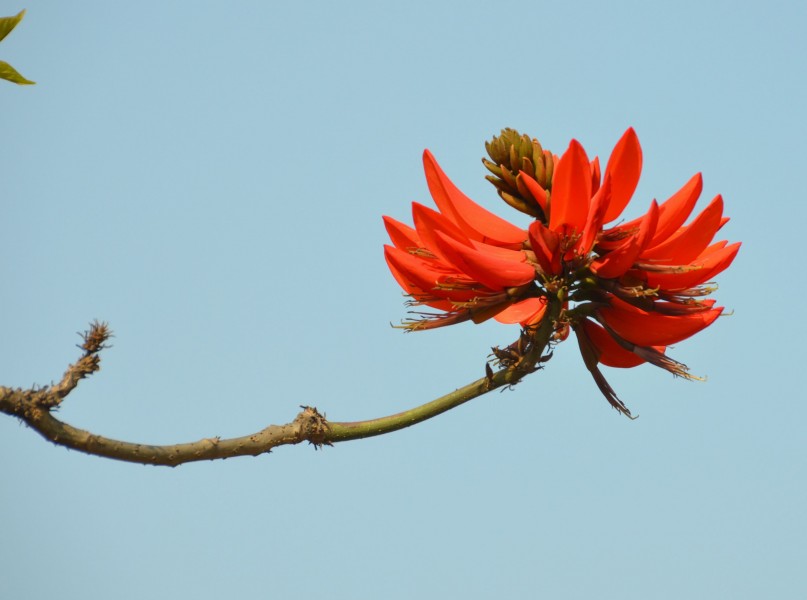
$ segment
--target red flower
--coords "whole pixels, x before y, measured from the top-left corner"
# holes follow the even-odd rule
[[[424,329],[470,320],[478,323],[492,317],[504,323],[520,323],[526,332],[537,327],[550,303],[559,303],[559,318],[553,323],[556,341],[565,338],[570,328],[576,333],[584,362],[611,405],[627,415],[631,415],[599,372],[598,364],[627,368],[648,362],[690,379],[686,366],[665,355],[666,346],[688,338],[711,324],[724,310],[711,299],[701,299],[716,289],[706,283],[731,264],[741,244],[712,240],[728,219],[723,216],[723,199],[718,196],[686,226],[703,187],[699,173],[661,205],[653,201],[644,217],[606,227],[618,219],[633,195],[641,173],[642,151],[634,130],[629,128],[618,142],[601,176],[598,158],[590,161],[583,147],[574,139],[559,160],[543,150],[549,169],[543,185],[523,170],[513,180],[521,194],[520,201],[501,193],[509,203],[537,217],[524,231],[474,203],[451,183],[428,151],[423,154],[428,186],[439,212],[413,202],[414,229],[390,218],[383,217],[393,245],[385,247],[385,257],[394,276],[415,303],[442,311],[403,324],[407,329]]]
[[[426,151],[423,158],[428,185],[440,213],[414,202],[412,206],[414,229],[389,217],[383,218],[393,246],[385,246],[386,261],[397,281],[416,303],[445,311],[407,324],[410,329],[431,328],[468,320],[479,323],[491,317],[505,323],[527,323],[538,318],[543,309],[543,303],[534,282],[536,273],[524,248],[526,232],[479,206],[462,193],[445,175],[430,152]]]

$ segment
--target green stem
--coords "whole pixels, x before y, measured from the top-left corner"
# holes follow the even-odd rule
[[[524,365],[514,369],[502,369],[489,378],[485,377],[423,405],[392,415],[376,419],[356,422],[328,422],[329,430],[324,439],[327,444],[381,435],[402,429],[429,419],[498,388],[517,383],[523,376],[533,371],[549,343],[562,307],[562,303],[551,297],[546,312],[533,338],[534,344]]]
[[[483,378],[428,403],[396,414],[371,420],[355,422],[329,422],[330,430],[326,437],[327,442],[333,443],[381,435],[411,426],[429,419],[493,390],[509,383],[516,383],[517,379],[513,371],[502,370],[494,374],[493,379]]]

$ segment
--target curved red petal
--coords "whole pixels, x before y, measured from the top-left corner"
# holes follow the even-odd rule
[[[597,193],[599,189],[601,180],[601,171],[599,159],[596,155],[590,164],[592,183],[591,191],[592,195]]]
[[[611,222],[620,215],[630,200],[636,188],[640,177],[642,166],[642,153],[638,138],[632,126],[623,135],[615,146],[608,161],[605,172],[606,176],[610,174],[612,181],[612,199],[604,218],[605,223]]]
[[[565,227],[568,234],[574,231],[581,233],[587,220],[591,195],[591,174],[589,160],[581,144],[576,140],[572,140],[567,150],[560,159],[554,170],[549,210],[550,214],[549,227],[552,231],[559,232]]]
[[[619,368],[631,368],[640,365],[646,361],[635,354],[625,349],[601,326],[587,319],[582,324],[585,332],[588,336],[598,353],[598,361],[607,366]]]
[[[578,254],[583,255],[588,254],[591,250],[602,227],[604,216],[610,202],[611,186],[611,180],[609,175],[604,181],[592,198],[586,223],[575,249]]]
[[[524,231],[480,206],[459,190],[444,173],[429,150],[425,150],[423,156],[424,169],[430,193],[441,212],[462,229],[468,238],[500,246],[515,246],[520,247],[525,238]]]
[[[414,248],[422,248],[423,245],[416,231],[412,228],[388,216],[383,216],[383,220],[387,231],[394,246],[404,251],[407,251]]]
[[[442,214],[430,208],[414,202],[412,204],[412,212],[415,229],[425,248],[450,263],[450,259],[441,253],[436,237],[436,232],[441,232],[448,236],[461,241],[465,245],[470,246],[471,242],[465,235],[461,229]]]
[[[628,341],[641,346],[667,346],[688,338],[710,325],[723,312],[723,307],[716,307],[706,311],[682,315],[671,316],[645,312],[613,297],[612,306],[597,310],[598,316],[621,337]]]
[[[529,240],[537,261],[546,275],[557,275],[561,273],[560,238],[558,234],[544,226],[540,221],[534,221],[530,226],[528,232]]]
[[[525,252],[522,250],[513,250],[496,246],[489,245],[482,242],[478,242],[471,240],[471,247],[486,254],[510,261],[519,262],[526,262],[527,258]]]
[[[530,193],[537,202],[545,215],[547,211],[547,192],[535,179],[522,170],[519,174],[523,183],[524,183]]]
[[[704,252],[693,264],[701,263],[699,268],[695,270],[689,270],[676,273],[650,272],[646,273],[646,279],[648,287],[658,287],[666,291],[672,291],[688,289],[702,284],[709,281],[728,267],[732,263],[742,244],[738,242],[724,247],[716,247],[726,243],[722,242],[709,247],[717,249],[710,252]]]
[[[728,244],[728,240],[722,240],[712,244],[703,251],[699,257],[699,259],[704,258],[708,256],[721,249],[725,248]]]
[[[646,248],[652,239],[657,228],[659,217],[659,207],[656,201],[653,200],[649,209],[643,218],[637,236],[637,240],[639,245],[642,249]]]
[[[497,314],[494,318],[499,322],[506,324],[515,324],[517,323],[524,324],[528,322],[534,322],[542,316],[546,309],[546,303],[539,298],[527,298],[511,305]]]
[[[445,266],[433,261],[424,260],[402,251],[394,247],[385,245],[385,256],[393,274],[401,286],[406,291],[414,296],[425,295],[431,297],[460,302],[469,301],[486,291],[479,286],[473,287],[474,282],[468,279],[462,272],[454,270],[436,268]]]
[[[658,245],[666,240],[682,226],[693,210],[702,190],[702,175],[698,172],[680,189],[667,200],[660,205],[660,212],[658,226],[650,247]]]
[[[640,253],[640,247],[635,236],[628,239],[621,245],[601,258],[594,260],[591,265],[592,271],[598,276],[605,279],[611,279],[619,277],[629,270]]]
[[[705,299],[695,302],[663,301],[655,301],[652,308],[654,312],[669,315],[679,315],[705,311],[714,307],[716,300],[712,299]]]
[[[634,263],[654,234],[658,222],[659,212],[658,206],[654,200],[647,214],[642,218],[639,230],[635,237],[630,238],[627,242],[592,263],[592,269],[599,277],[608,278],[617,278],[626,273]]]
[[[696,258],[708,247],[721,225],[723,206],[722,196],[718,195],[712,201],[690,224],[680,229],[665,241],[643,252],[641,256],[642,261],[648,262],[653,261],[676,265],[686,265]]]
[[[388,249],[392,251],[393,247],[385,245],[384,250],[385,260],[395,280],[407,294],[422,293],[421,289],[412,284],[411,279],[406,276],[398,267],[395,261],[390,259]]]
[[[503,259],[465,246],[440,232],[437,232],[436,237],[437,243],[442,253],[446,256],[450,263],[470,277],[492,290],[500,290],[527,284],[535,278],[535,269],[526,263]]]
[[[421,304],[440,310],[447,311],[451,311],[455,309],[454,305],[451,301],[426,298],[423,296],[433,296],[433,294],[427,294],[421,289],[413,285],[403,273],[397,269],[394,262],[389,257],[385,248],[385,258],[387,265],[395,280],[406,293],[416,299]]]

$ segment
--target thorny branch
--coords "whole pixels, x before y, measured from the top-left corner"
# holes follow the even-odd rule
[[[127,442],[104,437],[72,426],[56,418],[53,413],[84,378],[100,370],[100,352],[105,349],[112,334],[106,323],[94,321],[83,335],[82,356],[68,368],[58,384],[41,388],[15,389],[0,386],[0,412],[16,417],[52,443],[89,454],[134,463],[167,466],[176,466],[184,463],[249,455],[256,456],[267,453],[277,446],[297,444],[306,441],[318,448],[340,442],[386,434],[422,422],[493,390],[518,383],[524,376],[534,371],[546,358],[543,353],[550,343],[554,325],[553,320],[559,313],[559,307],[550,306],[550,318],[543,319],[541,326],[523,334],[521,339],[507,349],[508,360],[497,360],[503,368],[495,372],[487,364],[485,377],[430,402],[406,411],[377,419],[355,422],[330,422],[315,407],[305,406],[292,422],[282,425],[270,425],[255,433],[231,439],[207,438],[193,442],[168,445],[152,445]]]

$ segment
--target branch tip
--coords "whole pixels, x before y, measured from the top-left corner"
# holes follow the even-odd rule
[[[79,347],[84,350],[87,354],[94,354],[99,352],[104,349],[109,347],[106,343],[113,334],[107,323],[96,320],[90,324],[90,329],[78,335],[82,336],[83,342]]]

